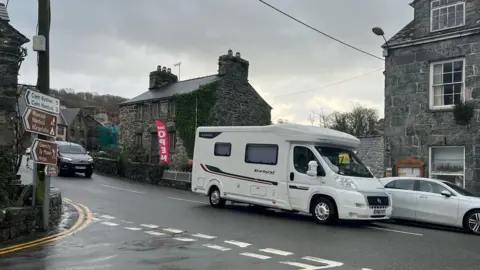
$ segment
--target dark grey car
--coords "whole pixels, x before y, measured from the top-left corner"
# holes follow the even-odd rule
[[[74,143],[61,141],[57,141],[58,147],[58,157],[57,162],[59,170],[59,175],[72,175],[77,172],[85,174],[86,177],[90,177],[93,173],[94,164],[93,159],[88,153],[81,145]]]

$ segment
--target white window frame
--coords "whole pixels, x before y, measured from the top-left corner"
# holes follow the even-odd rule
[[[440,176],[442,175],[451,176],[462,176],[462,188],[465,188],[465,175],[466,167],[465,169],[466,161],[465,150],[465,146],[430,146],[429,149],[429,155],[428,160],[429,158],[429,164],[428,168],[429,172],[429,177],[431,178],[438,179],[434,177],[438,175]],[[432,149],[438,149],[440,148],[462,148],[463,150],[463,172],[462,174],[454,173],[438,173],[432,172]]]
[[[430,6],[430,32],[436,32],[460,27],[465,26],[466,20],[466,10],[465,0],[458,0],[457,2],[443,6],[437,7],[438,8],[433,8],[433,4],[436,2],[440,2],[440,0],[432,0]],[[433,28],[433,12],[436,10],[447,8],[447,9],[452,6],[456,6],[458,5],[463,5],[463,20],[462,24],[453,26],[451,27],[446,26],[446,27],[435,30]],[[456,20],[456,14],[455,16],[455,22]]]
[[[434,102],[434,83],[434,65],[442,64],[446,63],[450,63],[458,61],[462,61],[462,78],[461,87],[462,85],[461,94],[461,101],[465,103],[465,67],[466,61],[465,63],[465,58],[457,58],[455,59],[451,59],[442,61],[432,62],[430,63],[429,86],[429,105],[430,109],[434,110],[438,110],[451,109],[455,106],[455,104],[447,105],[435,105]]]

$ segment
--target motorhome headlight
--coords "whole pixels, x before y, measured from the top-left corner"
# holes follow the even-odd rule
[[[357,189],[357,187],[353,181],[349,178],[337,175],[336,177],[335,175],[335,180],[343,187],[349,189]]]

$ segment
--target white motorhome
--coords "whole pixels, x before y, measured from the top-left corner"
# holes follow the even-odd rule
[[[358,220],[385,220],[391,216],[391,199],[379,181],[354,153],[360,142],[357,138],[345,133],[325,128],[292,124],[280,124],[264,126],[213,127],[199,127],[196,132],[191,191],[209,196],[211,207],[223,207],[226,201],[241,202],[271,208],[276,208],[288,211],[311,213],[318,223],[331,223],[337,219]]]

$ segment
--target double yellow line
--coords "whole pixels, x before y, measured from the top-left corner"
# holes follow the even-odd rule
[[[77,220],[74,225],[69,229],[65,231],[59,233],[35,240],[15,245],[0,249],[0,255],[9,253],[32,247],[37,246],[42,244],[59,240],[65,237],[82,230],[92,221],[93,215],[89,208],[84,205],[72,201],[68,199],[64,198],[64,202],[74,207],[77,211],[79,215]]]

